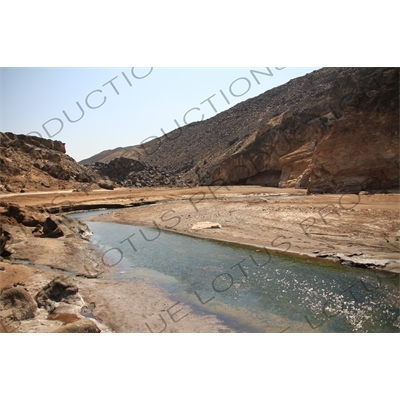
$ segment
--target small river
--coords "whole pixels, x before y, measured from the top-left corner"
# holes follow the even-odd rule
[[[399,332],[399,276],[374,270],[349,267],[322,260],[307,259],[272,253],[262,249],[192,237],[152,228],[112,223],[88,221],[84,218],[109,211],[94,211],[69,215],[83,220],[93,232],[92,242],[104,253],[103,261],[110,273],[106,278],[115,280],[145,278],[149,279],[171,296],[173,301],[189,304],[196,313],[216,315],[228,326],[241,332]]]

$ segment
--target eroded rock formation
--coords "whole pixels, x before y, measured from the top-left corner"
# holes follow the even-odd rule
[[[306,101],[289,108],[279,115],[270,119],[234,154],[223,160],[212,175],[212,181],[227,184],[262,184],[269,186],[307,188],[310,193],[335,193],[358,192],[362,190],[370,190],[383,191],[399,188],[399,70],[394,68],[360,69],[349,69],[336,73],[336,79],[326,86],[320,84],[311,99],[305,94]],[[326,71],[329,75],[335,74],[334,69]]]
[[[65,144],[59,141],[48,140],[33,136],[21,135],[16,135],[10,132],[4,133],[0,133],[0,190],[13,192],[36,190],[66,189],[80,187],[84,184],[88,186],[93,185],[98,188],[97,184],[102,178],[98,172],[85,167],[79,164],[72,158],[66,154]]]

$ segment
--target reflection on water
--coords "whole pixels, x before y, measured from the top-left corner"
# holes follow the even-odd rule
[[[213,313],[230,326],[244,332],[399,332],[399,280],[397,275],[371,270],[353,268],[319,260],[310,260],[274,254],[248,247],[195,238],[156,229],[111,223],[87,222],[94,234],[92,241],[103,250],[105,264],[109,266],[113,279],[149,278],[172,295],[174,300],[189,304],[196,312]]]

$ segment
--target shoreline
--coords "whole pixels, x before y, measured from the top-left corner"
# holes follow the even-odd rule
[[[227,206],[234,207],[238,205],[238,199],[234,200],[204,200],[202,204],[196,205],[197,211],[193,214],[193,205],[184,200],[161,202],[148,206],[115,210],[103,215],[98,215],[88,218],[88,220],[144,226],[187,235],[198,238],[204,238],[262,249],[275,253],[316,260],[326,260],[358,268],[372,268],[386,272],[400,274],[400,267],[398,245],[400,224],[397,223],[392,231],[393,236],[391,242],[385,237],[386,245],[381,239],[380,247],[376,246],[376,237],[380,232],[375,232],[370,239],[375,242],[375,250],[369,241],[364,241],[362,229],[364,225],[363,221],[354,227],[354,219],[359,222],[363,216],[357,215],[355,219],[350,213],[369,214],[371,210],[364,208],[371,206],[368,199],[372,196],[362,196],[358,210],[344,212],[335,220],[330,220],[330,226],[326,226],[322,223],[317,224],[315,216],[318,210],[311,217],[307,210],[300,210],[301,217],[305,220],[299,220],[298,215],[290,215],[290,208],[285,210],[286,217],[292,218],[291,224],[284,226],[278,222],[269,233],[258,221],[261,215],[251,215],[247,224],[254,224],[253,229],[246,225],[240,226],[240,220],[229,221],[226,225],[220,220],[224,218],[223,211]],[[381,225],[385,228],[391,217],[395,218],[398,195],[376,195],[379,196],[392,196],[392,215],[386,215]],[[222,228],[192,230],[195,224],[204,221],[220,224]],[[263,202],[274,201],[276,205],[282,204],[276,196],[269,199],[250,199],[254,208],[265,207]],[[295,196],[289,196],[284,199],[293,209],[306,198]],[[326,201],[330,210],[335,210],[332,201],[338,195],[322,195],[317,199]],[[351,225],[351,230],[342,230],[341,221]],[[307,232],[311,220],[312,226],[316,231],[311,233]],[[347,241],[340,238],[345,235],[354,237]],[[174,227],[167,224],[175,218]],[[296,227],[293,221],[297,218],[300,222]],[[173,213],[179,206],[179,213]],[[370,215],[369,219],[374,219],[374,215]],[[360,237],[356,237],[358,232]]]

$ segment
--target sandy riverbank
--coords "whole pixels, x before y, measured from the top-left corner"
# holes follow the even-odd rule
[[[191,235],[264,247],[272,250],[315,257],[322,256],[355,264],[374,266],[393,272],[400,272],[398,251],[400,228],[398,194],[354,195],[326,195],[306,196],[302,190],[255,187],[246,186],[215,189],[201,188],[179,189],[124,189],[112,191],[31,193],[0,196],[0,201],[17,204],[22,207],[43,207],[48,209],[62,205],[81,205],[88,208],[100,204],[128,206],[138,205],[144,202],[157,202],[152,205],[122,209],[105,215],[93,217],[97,220],[159,227]],[[12,234],[13,240],[9,247],[15,251],[14,258],[21,259],[32,265],[47,265],[54,269],[39,269],[33,266],[7,261],[0,263],[0,289],[21,284],[33,296],[46,284],[61,273],[58,269],[69,271],[86,305],[95,304],[92,314],[107,327],[102,331],[135,332],[163,331],[168,332],[222,332],[231,331],[215,317],[196,314],[186,305],[178,303],[147,280],[114,282],[106,279],[100,254],[86,241],[73,237],[45,238],[34,237],[29,227],[18,225],[8,225],[3,220],[3,227]],[[62,322],[48,319],[48,314],[41,312],[34,320],[20,321],[18,332],[50,332],[60,327]],[[193,224],[206,221],[221,224],[221,229],[192,230]]]
[[[92,217],[91,220],[157,227],[190,235],[266,248],[273,251],[284,252],[302,256],[328,258],[348,265],[374,267],[392,272],[400,273],[399,250],[400,229],[399,212],[399,194],[353,195],[323,195],[307,196],[282,189],[274,192],[240,194],[236,193],[220,193],[217,198],[203,198],[200,192],[188,199],[177,200],[171,199],[149,206],[119,210],[104,215]],[[219,224],[222,228],[212,229],[193,229],[197,223],[206,221]]]
[[[102,254],[96,251],[89,242],[76,238],[39,238],[30,236],[26,227],[6,226],[13,236],[13,242],[8,248],[14,250],[13,258],[21,261],[0,261],[0,292],[6,288],[15,287],[22,287],[34,298],[41,288],[58,276],[65,276],[79,288],[79,294],[82,298],[82,307],[92,307],[91,313],[102,332],[232,332],[214,316],[197,314],[188,306],[177,302],[145,278],[132,281],[119,281],[109,280],[105,277],[106,271],[102,264]],[[52,318],[52,314],[40,308],[33,319],[12,322],[4,316],[8,313],[0,311],[0,332],[53,332],[63,326],[66,321]],[[67,311],[75,318],[83,315],[78,311]]]

